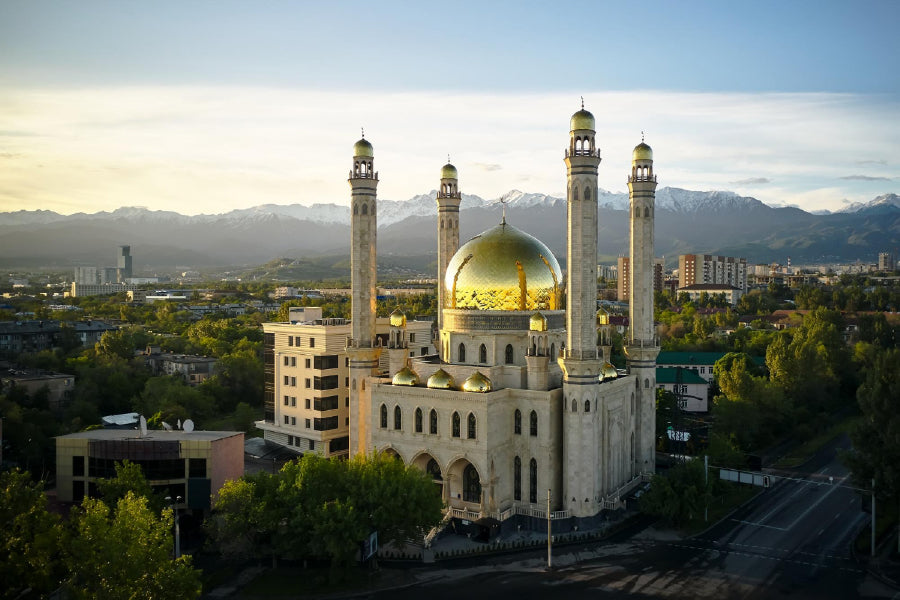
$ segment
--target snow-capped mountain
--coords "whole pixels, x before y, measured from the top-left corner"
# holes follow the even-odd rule
[[[839,213],[857,213],[864,210],[889,208],[894,207],[900,209],[900,196],[893,193],[890,193],[881,195],[870,201],[865,203],[857,202],[849,204],[839,211]]]

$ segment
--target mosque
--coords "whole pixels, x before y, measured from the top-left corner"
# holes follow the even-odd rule
[[[503,522],[516,515],[559,518],[591,519],[604,510],[620,507],[625,495],[654,472],[655,402],[655,363],[659,347],[653,324],[654,205],[656,185],[651,148],[642,141],[634,150],[628,184],[630,196],[630,329],[626,338],[627,371],[617,371],[609,362],[609,348],[598,331],[597,304],[598,167],[601,161],[593,115],[583,108],[571,116],[569,138],[564,158],[567,170],[567,275],[544,243],[504,220],[461,245],[459,240],[460,196],[457,170],[451,163],[443,166],[437,199],[438,293],[439,313],[435,355],[411,356],[406,316],[398,310],[391,314],[386,345],[375,333],[377,183],[372,143],[363,138],[355,144],[349,182],[351,189],[352,321],[346,349],[349,359],[349,453],[389,452],[429,473],[455,516],[475,520],[487,517]]]

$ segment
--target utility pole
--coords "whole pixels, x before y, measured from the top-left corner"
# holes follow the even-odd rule
[[[871,521],[871,556],[875,557],[876,531],[876,509],[875,486],[875,480],[873,477],[871,481],[872,486],[871,505],[872,518]]]
[[[705,502],[704,521],[708,523],[708,472],[709,464],[708,466],[709,458],[707,453],[704,457],[704,480],[705,485],[704,494]]]
[[[547,558],[548,570],[552,569],[552,532],[551,509],[551,491],[548,487],[547,502],[547,531],[548,539]]]

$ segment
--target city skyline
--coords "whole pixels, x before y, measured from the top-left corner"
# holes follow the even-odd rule
[[[795,205],[808,211],[833,210],[897,190],[900,129],[900,84],[890,76],[900,45],[891,29],[900,13],[895,2],[762,4],[739,8],[703,2],[642,4],[640,10],[609,3],[573,2],[564,11],[543,3],[421,4],[412,9],[391,1],[363,11],[350,4],[283,3],[261,9],[248,2],[155,3],[152,7],[95,1],[79,4],[7,3],[0,15],[0,211],[46,209],[66,214],[138,206],[187,214],[217,213],[264,204],[349,203],[346,180],[352,145],[363,129],[375,148],[380,197],[401,201],[436,188],[447,156],[460,170],[460,191],[490,199],[513,189],[564,196],[563,138],[557,133],[582,100],[597,118],[601,188],[624,193],[631,149],[643,136],[656,151],[661,185],[700,190],[730,190],[775,205]],[[573,14],[591,24],[582,35]]]

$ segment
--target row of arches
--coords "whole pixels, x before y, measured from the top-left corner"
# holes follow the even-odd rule
[[[535,437],[538,435],[538,416],[536,410],[531,410],[529,417],[529,432],[530,436]],[[517,408],[514,413],[514,434],[518,435],[522,435],[522,412]]]
[[[548,356],[552,359],[556,359],[556,349],[555,342],[549,342],[549,354],[548,351],[548,346],[549,338],[545,335],[532,335],[531,337],[530,356]]]
[[[653,179],[652,168],[651,166],[634,166],[632,169],[632,181],[648,181]]]
[[[369,214],[368,204],[364,202],[361,205],[354,202],[353,209],[353,215],[364,215],[364,216]],[[375,206],[373,202],[372,211],[372,215],[375,216]]]
[[[462,417],[458,411],[454,411],[451,416],[451,423],[450,432],[452,438],[461,438],[463,433],[462,424]],[[477,439],[477,419],[474,413],[470,412],[467,416],[465,429],[466,439]],[[436,409],[431,409],[428,416],[428,433],[436,436],[439,431],[439,416]],[[414,414],[414,433],[425,433],[424,412],[420,407],[416,407]],[[393,418],[392,429],[399,431],[403,430],[403,411],[399,405],[395,405],[393,411]],[[390,422],[388,406],[381,404],[380,409],[380,428],[388,430]]]
[[[448,196],[452,196],[457,194],[457,185],[450,183],[441,183],[441,195],[445,197]]]
[[[648,207],[643,207],[643,217],[648,218],[652,216],[652,210]],[[634,212],[634,218],[640,218],[642,212],[641,207],[635,207]]]
[[[574,136],[570,150],[573,156],[591,156],[594,152],[594,137],[590,136]]]
[[[355,178],[371,178],[373,172],[372,165],[372,161],[354,161],[354,169],[353,173]]]
[[[515,353],[512,344],[507,344],[504,350],[504,364],[514,364],[515,358]],[[467,359],[467,347],[464,342],[460,342],[457,349],[457,361],[460,363],[465,363]],[[487,348],[485,344],[480,344],[478,351],[478,362],[481,364],[487,364],[488,361]]]
[[[522,501],[522,462],[519,456],[515,456],[513,463],[513,495],[515,501]],[[529,465],[529,503],[537,503],[537,493],[538,487],[537,478],[538,474],[537,469],[537,462],[535,458],[531,458]]]
[[[445,499],[449,496],[455,497],[469,503],[480,504],[482,500],[482,489],[481,478],[477,468],[461,455],[453,459],[443,468],[429,452],[421,452],[411,458],[409,464],[425,471],[436,485]],[[389,446],[382,451],[402,461],[404,460],[397,450]]]
[[[589,186],[583,189],[582,200],[587,201],[591,201],[595,199],[592,194],[592,190]],[[578,201],[579,191],[577,186],[573,186],[571,193],[571,198]]]
[[[445,225],[447,229],[458,229],[458,221],[453,219],[448,219],[445,221],[444,219],[440,219],[440,229],[445,229]]]

